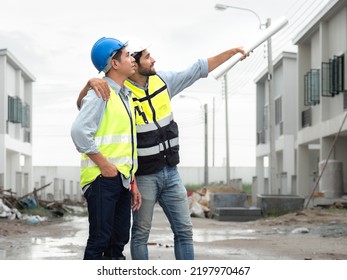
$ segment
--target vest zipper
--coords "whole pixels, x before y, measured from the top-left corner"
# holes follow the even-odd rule
[[[120,97],[121,100],[124,106],[129,117],[131,129],[131,134],[132,152],[132,162],[130,170],[130,174],[131,180],[133,180],[132,171],[134,167],[134,156],[135,152],[134,143],[134,132],[133,134],[134,129],[133,120],[131,112],[129,112],[129,111],[123,99]],[[131,105],[129,100],[129,104],[130,110],[131,111]]]
[[[162,139],[163,133],[162,128],[157,121],[156,116],[156,112],[154,107],[151,101],[151,99],[149,95],[148,89],[146,89],[145,92],[147,99],[153,115],[153,121],[155,125],[156,125],[158,129],[160,134],[160,138]],[[160,142],[163,144],[164,150],[165,152],[167,149],[167,148],[165,144],[165,141]]]

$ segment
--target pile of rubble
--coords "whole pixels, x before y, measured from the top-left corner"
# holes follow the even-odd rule
[[[16,220],[14,219],[23,220],[27,220],[31,224],[35,224],[46,220],[50,218],[61,217],[66,213],[74,212],[69,205],[68,207],[67,204],[73,206],[81,203],[67,201],[62,202],[54,201],[48,201],[40,199],[37,193],[44,188],[49,186],[51,183],[48,184],[21,197],[16,197],[14,193],[10,190],[0,190],[0,218],[5,219]]]
[[[211,209],[210,204],[211,198],[211,194],[216,193],[245,193],[239,189],[232,186],[222,185],[208,185],[210,186],[205,186],[195,191],[190,192],[188,197],[189,201],[190,212],[192,217],[209,218],[211,217]]]

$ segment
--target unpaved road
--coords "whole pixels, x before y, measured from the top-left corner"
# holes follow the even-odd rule
[[[323,209],[315,208],[296,213],[292,213],[276,218],[263,218],[256,221],[244,222],[222,222],[211,219],[193,218],[196,259],[213,260],[301,260],[309,259],[316,260],[328,260],[347,259],[347,210],[341,209]],[[0,218],[0,259],[19,260],[34,259],[38,260],[53,259],[82,259],[84,249],[87,237],[88,226],[87,217],[66,217],[57,221],[42,222],[33,226],[23,221],[11,221]],[[149,253],[151,259],[160,260],[167,260],[174,259],[172,234],[169,226],[160,208],[156,208],[154,222],[149,241]],[[130,259],[128,244],[125,250],[126,258]]]

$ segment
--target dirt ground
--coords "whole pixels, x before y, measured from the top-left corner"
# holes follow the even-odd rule
[[[250,259],[254,260],[279,259],[289,260],[293,259],[300,260],[306,260],[315,259],[326,260],[347,259],[347,211],[344,209],[324,209],[315,208],[288,214],[274,218],[263,218],[255,221],[243,222],[221,222],[208,219],[197,219],[193,220],[195,229],[210,230],[216,233],[230,230],[231,238],[211,242],[202,246],[206,250],[201,250],[200,254],[202,259],[212,259],[213,250],[228,247],[227,256],[219,256],[220,259]],[[211,252],[209,257],[209,249]]]
[[[247,260],[267,260],[271,259],[294,260],[347,260],[347,210],[334,208],[329,209],[314,208],[271,218],[262,218],[255,221],[243,222],[228,222],[205,218],[193,218],[196,259]],[[31,226],[27,221],[17,220],[0,219],[0,251],[3,250],[2,259],[31,259],[28,255],[17,255],[13,248],[20,248],[28,245],[27,237],[45,238],[49,237],[62,240],[64,236],[69,236],[69,244],[58,245],[67,247],[76,254],[50,256],[50,259],[81,259],[84,248],[83,244],[87,235],[87,226],[83,229],[75,222],[59,219],[44,221]],[[159,206],[155,212],[154,220],[149,243],[150,259],[174,259],[172,235],[170,228]],[[74,246],[76,235],[83,230],[83,242]],[[127,259],[130,259],[129,249],[126,249]],[[83,223],[87,223],[86,217]]]

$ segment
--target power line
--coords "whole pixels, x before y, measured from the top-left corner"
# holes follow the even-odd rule
[[[273,52],[277,57],[281,51],[282,52],[285,46],[289,46],[294,48],[297,47],[291,43],[294,35],[298,34],[300,30],[314,18],[328,2],[327,0],[315,1],[316,0],[308,1],[302,1],[298,0],[287,10],[288,25],[285,27],[278,33],[273,36]],[[230,78],[228,77],[230,81],[229,94],[236,91],[243,92],[250,84],[250,77],[252,77],[252,84],[256,72],[261,73],[261,71],[266,70],[267,61],[263,55],[259,48],[249,56],[249,63],[238,63],[231,71]]]

